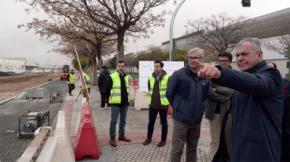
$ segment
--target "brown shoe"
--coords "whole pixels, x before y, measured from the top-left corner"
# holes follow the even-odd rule
[[[151,142],[151,140],[147,139],[143,142],[143,144],[144,146],[150,144]]]
[[[164,141],[160,141],[157,145],[157,147],[161,147],[165,146],[166,142]]]
[[[116,147],[117,145],[115,138],[116,137],[111,137],[110,144],[112,147]]]
[[[131,142],[131,140],[127,138],[123,135],[120,135],[119,138],[120,141]]]

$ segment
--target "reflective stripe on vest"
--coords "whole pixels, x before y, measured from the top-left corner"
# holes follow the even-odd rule
[[[167,74],[163,76],[161,82],[160,80],[159,85],[160,101],[162,106],[166,106],[169,105],[169,102],[167,98],[166,99],[166,94],[167,84],[169,79],[169,75]],[[148,98],[149,98],[149,104],[151,104],[152,97],[154,85],[155,83],[155,79],[152,74],[149,78],[150,88],[150,94]]]
[[[121,75],[117,72],[114,72],[111,76],[113,83],[112,88],[110,93],[109,102],[111,104],[121,104],[121,80],[119,75]],[[129,76],[127,75],[126,74],[125,78],[124,78],[127,91],[128,97],[128,102],[130,101],[129,88]]]
[[[70,84],[75,84],[76,80],[76,75],[74,74],[69,74],[69,79],[67,83]]]

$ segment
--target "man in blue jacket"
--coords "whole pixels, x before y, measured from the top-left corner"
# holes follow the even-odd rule
[[[201,64],[201,68],[198,73],[198,76],[211,79],[220,85],[226,86],[236,90],[233,95],[232,100],[232,127],[228,127],[231,123],[224,121],[223,129],[227,130],[231,130],[231,139],[226,131],[222,130],[221,135],[220,145],[213,161],[252,162],[280,162],[281,146],[281,137],[283,106],[282,79],[278,70],[274,68],[269,68],[263,58],[260,42],[257,38],[245,38],[238,43],[235,51],[235,55],[237,60],[237,64],[241,71],[232,70],[221,67],[215,67],[209,64],[203,63]]]
[[[209,80],[203,79],[197,77],[197,72],[203,56],[204,54],[202,49],[198,48],[193,48],[187,53],[188,59],[188,66],[175,71],[169,80],[166,96],[170,104],[173,108],[173,134],[172,139],[171,158],[171,162],[180,162],[185,142],[186,144],[186,162],[195,162],[197,158],[196,157],[196,151],[198,142],[200,135],[200,125],[202,117],[204,110],[204,102],[207,97],[209,89]]]

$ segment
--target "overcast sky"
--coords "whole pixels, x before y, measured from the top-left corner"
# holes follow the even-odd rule
[[[39,14],[28,15],[24,10],[27,6],[26,4],[15,2],[15,0],[0,0],[0,19],[1,23],[0,28],[0,57],[22,57],[29,59],[33,59],[39,63],[44,64],[54,64],[61,65],[69,62],[69,60],[64,56],[47,51],[53,48],[53,45],[49,44],[40,40],[38,36],[33,34],[33,32],[26,32],[22,29],[18,29],[16,25],[30,22],[33,17],[39,16]],[[250,18],[262,15],[283,9],[290,7],[290,0],[251,0],[253,5],[249,8],[243,8],[241,4],[241,0],[186,0],[180,9],[176,17],[174,28],[174,37],[179,37],[185,33],[185,26],[188,20],[194,20],[203,17],[208,17],[213,14],[226,13],[230,16],[246,16]],[[154,30],[155,33],[151,35],[149,39],[141,39],[134,41],[130,40],[127,44],[126,52],[134,52],[143,50],[152,45],[156,46],[161,45],[161,43],[169,39],[169,26],[171,15],[166,15],[167,21],[164,28],[158,28]],[[163,9],[174,10],[173,0],[169,0],[166,6],[163,6],[157,10],[159,11]],[[180,2],[180,0],[175,1]]]

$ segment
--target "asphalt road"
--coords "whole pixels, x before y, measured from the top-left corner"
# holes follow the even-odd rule
[[[31,142],[34,138],[18,138],[18,117],[21,113],[29,111],[29,110],[33,112],[36,111],[38,112],[41,111],[49,110],[50,114],[51,122],[52,124],[57,112],[57,111],[62,105],[62,103],[50,103],[49,99],[35,99],[25,100],[15,99],[1,105],[0,106],[0,162],[15,162],[19,156],[23,153],[25,149]],[[61,91],[64,97],[67,93],[67,85],[65,81],[61,81],[57,80],[50,83],[44,86],[44,88],[47,88],[49,92]]]

